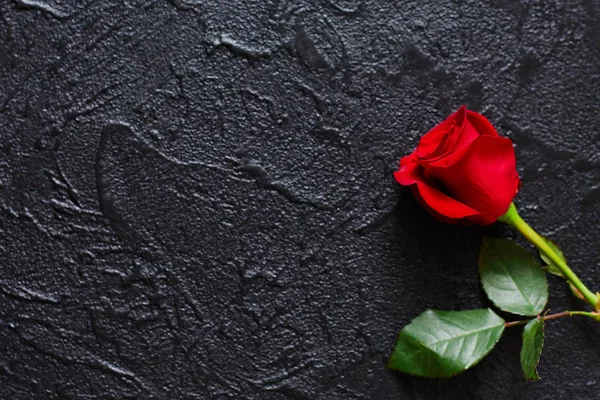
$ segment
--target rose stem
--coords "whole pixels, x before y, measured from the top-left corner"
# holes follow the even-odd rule
[[[565,278],[575,286],[587,301],[596,311],[600,311],[600,306],[598,297],[586,287],[573,271],[568,266],[564,260],[548,245],[545,239],[536,232],[521,218],[516,209],[514,203],[511,203],[508,211],[497,220],[507,223],[515,228],[528,240],[532,243],[556,265],[561,271]]]
[[[543,317],[538,317],[545,321],[559,318],[564,317],[576,316],[577,315],[586,316],[594,319],[599,321],[600,314],[594,312],[574,311],[564,311],[564,312],[553,314],[547,315]],[[505,323],[505,327],[509,327],[526,324],[532,320],[520,320],[518,321],[514,321]]]

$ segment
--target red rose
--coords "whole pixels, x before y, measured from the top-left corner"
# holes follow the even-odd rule
[[[468,109],[464,106],[422,137],[416,150],[411,154],[401,159],[399,169],[394,174],[396,180],[402,185],[411,187],[413,192],[422,205],[435,217],[445,222],[455,223],[488,225],[495,221],[507,211],[521,184],[516,171],[516,160],[511,140],[499,136],[492,124],[483,116]]]

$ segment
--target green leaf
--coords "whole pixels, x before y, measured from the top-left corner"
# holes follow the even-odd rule
[[[542,350],[544,341],[544,322],[542,318],[537,318],[530,321],[525,327],[523,333],[523,344],[520,356],[521,364],[526,380],[540,380],[539,376],[537,372],[537,368]]]
[[[479,271],[483,287],[490,300],[500,309],[511,313],[528,316],[535,316],[542,312],[548,300],[548,286],[545,274],[540,265],[529,252],[514,242],[507,240],[491,238],[484,238],[479,257]]]
[[[544,253],[540,252],[540,257],[546,264],[545,270],[549,273],[558,276],[565,278],[562,272]],[[554,243],[550,240],[544,237],[544,241],[553,249],[562,260],[566,263],[566,259],[561,249]]]
[[[477,363],[490,352],[500,338],[505,327],[505,321],[489,309],[466,311],[446,311],[428,310],[421,314],[400,332],[394,351],[388,363],[388,368],[418,376],[436,378],[453,376],[471,367]]]

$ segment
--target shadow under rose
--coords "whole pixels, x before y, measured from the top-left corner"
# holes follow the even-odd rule
[[[397,246],[397,239],[403,240],[403,249],[412,249],[404,255],[405,263],[404,268],[410,268],[411,280],[406,289],[415,294],[426,295],[425,301],[420,306],[457,310],[486,305],[486,298],[480,288],[477,270],[477,259],[482,237],[486,235],[496,236],[498,228],[494,225],[488,227],[455,225],[441,222],[432,217],[418,202],[408,188],[401,188],[398,202],[394,209],[394,219],[389,246]]]

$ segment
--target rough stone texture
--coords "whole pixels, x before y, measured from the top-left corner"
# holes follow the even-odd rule
[[[435,222],[391,177],[400,157],[413,149],[420,135],[463,103],[483,113],[515,143],[523,185],[517,200],[524,218],[563,247],[573,266],[590,287],[600,288],[600,1],[562,1],[458,0],[452,1],[300,0],[224,1],[218,0],[122,1],[3,0],[0,11],[0,399],[597,399],[600,392],[600,327],[582,318],[549,322],[538,383],[524,383],[519,364],[520,329],[512,327],[497,349],[476,368],[449,380],[421,380],[384,369],[399,329],[426,308],[467,309],[490,305],[479,287],[475,265],[482,234],[517,237],[505,227],[457,227]],[[551,278],[551,307],[554,311],[581,307],[559,280]]]

